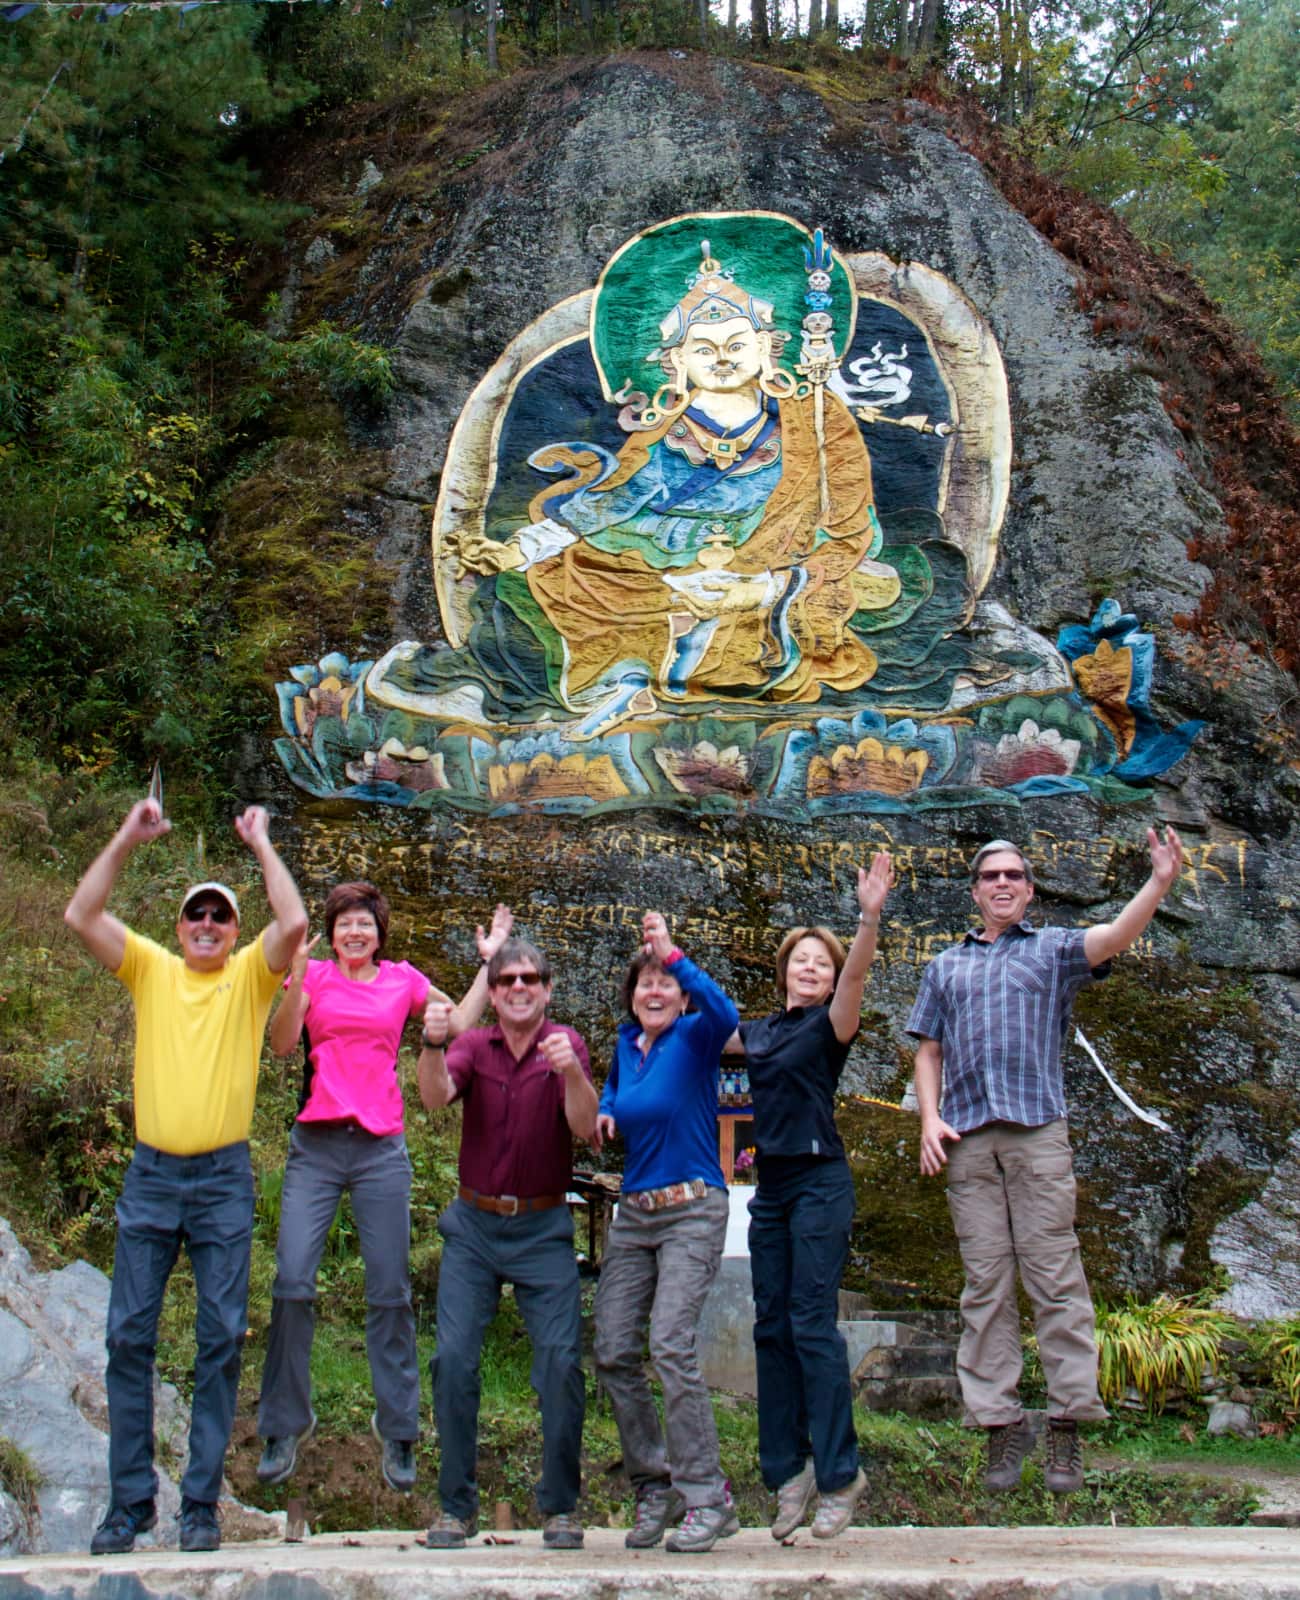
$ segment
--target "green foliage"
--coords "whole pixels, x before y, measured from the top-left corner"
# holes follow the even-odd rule
[[[1290,1318],[1260,1325],[1255,1331],[1269,1373],[1271,1385],[1284,1395],[1293,1411],[1300,1411],[1300,1314]]]
[[[319,389],[341,403],[371,407],[392,385],[388,356],[322,321],[298,335],[271,332],[245,317],[249,252],[276,242],[293,210],[262,195],[245,156],[311,93],[299,75],[267,54],[269,8],[222,7],[184,19],[135,11],[93,30],[61,17],[33,18],[0,34],[0,59],[13,109],[35,110],[19,148],[0,119],[6,150],[0,189],[0,680],[20,718],[40,729],[44,749],[89,770],[165,757],[173,774],[215,774],[235,733],[220,666],[232,632],[222,601],[223,571],[211,554],[210,487],[234,449],[269,424],[282,395]]]
[[[1130,1295],[1119,1308],[1098,1307],[1099,1389],[1106,1403],[1118,1401],[1132,1388],[1153,1416],[1160,1411],[1174,1388],[1199,1395],[1203,1374],[1217,1372],[1222,1358],[1222,1342],[1235,1328],[1233,1320],[1198,1297],[1177,1298],[1162,1294],[1145,1303]]]
[[[1171,1467],[1205,1473],[1226,1469],[1227,1473],[1249,1481],[1251,1473],[1238,1471],[1242,1468],[1293,1475],[1300,1471],[1300,1430],[1272,1429],[1258,1437],[1247,1438],[1232,1434],[1212,1435],[1197,1423],[1167,1415],[1153,1418],[1125,1412],[1090,1430],[1090,1438],[1108,1454],[1143,1467]]]
[[[37,1496],[45,1481],[44,1477],[20,1446],[5,1436],[0,1435],[0,1487],[11,1496],[26,1516],[31,1517],[37,1509]]]
[[[1145,30],[1118,5],[1097,6],[1108,48],[1076,60],[1051,97],[1055,129],[1039,147],[1043,165],[1117,208],[1142,238],[1189,264],[1232,317],[1253,337],[1293,407],[1300,396],[1300,213],[1295,204],[1295,175],[1300,164],[1300,3],[1296,0],[1248,0],[1230,9],[1216,0],[1163,0],[1148,9]]]

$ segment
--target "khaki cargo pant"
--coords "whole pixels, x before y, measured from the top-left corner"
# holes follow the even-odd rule
[[[1066,1121],[1060,1120],[1035,1128],[993,1122],[949,1146],[948,1199],[965,1271],[958,1369],[968,1427],[1013,1424],[1024,1416],[1018,1392],[1022,1360],[1016,1281],[1017,1267],[1032,1308],[1052,1416],[1088,1420],[1107,1416],[1098,1394],[1094,1312],[1074,1230],[1076,1190]]]

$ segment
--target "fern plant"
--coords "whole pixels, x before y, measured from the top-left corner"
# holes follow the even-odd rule
[[[1261,1331],[1264,1335],[1262,1353],[1268,1365],[1271,1381],[1275,1389],[1285,1396],[1291,1409],[1300,1411],[1300,1315],[1266,1325]]]
[[[1197,1394],[1204,1374],[1217,1372],[1222,1360],[1222,1341],[1236,1329],[1232,1318],[1196,1297],[1179,1298],[1163,1294],[1146,1303],[1129,1294],[1119,1307],[1098,1306],[1099,1387],[1107,1404],[1119,1400],[1129,1389],[1135,1390],[1152,1417],[1162,1411],[1172,1390],[1178,1388]]]

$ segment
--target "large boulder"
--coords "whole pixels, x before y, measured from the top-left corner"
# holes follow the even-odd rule
[[[1263,657],[1243,652],[1223,671],[1182,625],[1209,580],[1187,547],[1214,543],[1226,522],[1207,460],[1168,415],[1151,362],[1095,325],[1082,275],[1002,192],[944,111],[922,103],[833,99],[794,75],[710,57],[639,54],[563,65],[490,88],[395,135],[352,128],[340,155],[322,149],[322,186],[299,250],[337,213],[353,216],[357,164],[378,157],[385,179],[368,196],[364,229],[301,314],[352,322],[391,348],[399,385],[383,415],[354,418],[356,445],[386,451],[386,486],[350,497],[348,528],[395,572],[387,628],[351,642],[352,662],[380,656],[400,639],[438,647],[447,636],[430,558],[430,511],[448,462],[454,428],[471,393],[508,351],[534,348],[520,338],[554,307],[579,304],[626,241],[671,217],[774,212],[824,230],[845,257],[887,260],[881,296],[906,298],[921,266],[945,279],[1001,354],[1010,427],[1006,507],[981,604],[985,622],[1054,642],[1115,599],[1144,629],[1152,727],[1202,730],[1189,752],[1175,743],[1130,794],[968,789],[958,802],[782,812],[781,807],[615,802],[595,817],[566,800],[466,812],[440,802],[430,753],[401,748],[399,718],[371,772],[424,770],[428,787],[406,808],[303,802],[266,761],[244,783],[294,811],[290,852],[316,902],[332,880],[368,871],[395,899],[394,945],[450,983],[473,972],[471,930],[498,898],[557,961],[556,1007],[606,1055],[617,1016],[613,980],[647,905],[672,914],[676,935],[752,1013],[771,1006],[770,955],[784,926],[852,921],[854,871],[887,844],[901,867],[845,1086],[898,1106],[911,1072],[905,1022],[921,968],[970,918],[964,861],[989,836],[1021,840],[1035,861],[1040,915],[1078,925],[1112,917],[1144,877],[1147,826],[1173,820],[1189,845],[1189,871],[1139,947],[1079,1010],[1086,1034],[1120,1082],[1163,1126],[1137,1119],[1078,1050],[1067,1057],[1086,1253],[1100,1292],[1202,1285],[1226,1257],[1222,1222],[1254,1200],[1266,1237],[1286,1186],[1269,1182],[1300,1119],[1300,911],[1292,888],[1300,868],[1296,778],[1272,731],[1296,685]],[[855,1133],[855,1154],[884,1224],[861,1242],[862,1271],[921,1295],[951,1291],[951,1243],[934,1186],[918,1184],[913,1120],[887,1107]],[[357,701],[341,659],[304,668],[287,694],[311,698],[310,714]],[[306,718],[299,742],[314,761],[350,753]],[[1008,748],[1042,736],[1030,708],[1004,731]],[[725,715],[704,751],[719,769],[731,758]]]
[[[77,1262],[54,1272],[39,1272],[5,1220],[0,1217],[0,1436],[17,1446],[40,1479],[33,1508],[20,1505],[7,1494],[0,1501],[0,1555],[84,1551],[108,1504],[108,1451],[104,1332],[110,1289],[109,1278],[86,1262]],[[183,1461],[188,1413],[173,1385],[155,1384],[156,1437],[162,1463]],[[181,1497],[173,1477],[159,1466],[158,1525],[137,1542],[142,1549],[172,1542]],[[261,1517],[263,1533],[275,1527],[273,1518]]]

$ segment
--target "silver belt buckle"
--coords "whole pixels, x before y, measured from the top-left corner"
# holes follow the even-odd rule
[[[502,1195],[497,1198],[503,1204],[508,1202],[512,1209],[504,1214],[511,1216],[515,1216],[519,1215],[520,1203],[519,1197],[512,1195]]]

